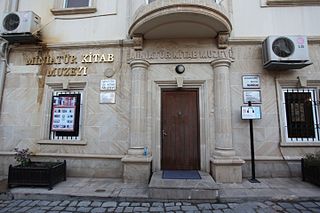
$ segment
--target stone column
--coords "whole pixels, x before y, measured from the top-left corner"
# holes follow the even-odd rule
[[[214,106],[215,128],[215,150],[211,159],[211,171],[216,181],[225,183],[234,182],[242,182],[242,174],[241,165],[245,162],[239,158],[235,156],[235,154],[232,137],[231,100],[230,84],[229,75],[229,68],[232,62],[228,59],[218,59],[211,62],[213,68],[214,74]]]
[[[144,60],[133,60],[130,64],[132,74],[131,87],[130,119],[130,146],[127,154],[122,160],[124,167],[124,171],[123,176],[124,182],[137,182],[148,183],[150,175],[152,157],[148,154],[144,156],[144,147],[147,147],[147,143],[146,138],[147,134],[147,70],[149,66],[148,62]]]
[[[4,39],[0,38],[0,109],[2,106],[2,99],[4,87],[4,83],[6,74],[6,61],[8,57],[7,58],[8,46],[8,42]]]

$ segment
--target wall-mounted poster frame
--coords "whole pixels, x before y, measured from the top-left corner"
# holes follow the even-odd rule
[[[244,90],[243,93],[243,101],[246,105],[250,100],[252,102],[250,103],[255,103],[260,104],[261,102],[261,91],[259,90]]]
[[[51,121],[50,130],[55,132],[57,137],[58,136],[78,136],[79,132],[80,107],[80,103],[81,95],[79,94],[60,94],[52,97],[52,104]]]

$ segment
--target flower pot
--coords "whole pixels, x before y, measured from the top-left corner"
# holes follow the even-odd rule
[[[24,166],[20,165],[15,166],[9,165],[8,182],[8,187],[17,186],[17,185],[22,186],[47,186],[51,190],[53,185],[59,182],[66,180],[66,161],[62,162],[31,162]]]

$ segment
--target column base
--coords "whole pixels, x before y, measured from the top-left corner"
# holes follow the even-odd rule
[[[143,183],[148,184],[149,182],[150,177],[151,173],[151,168],[152,156],[134,155],[126,155],[125,157],[121,159],[122,162],[124,167],[123,170],[123,179],[124,183]]]
[[[217,183],[241,183],[242,181],[242,170],[241,166],[246,162],[241,159],[237,157],[229,157],[231,158],[225,157],[215,157],[210,159],[210,167],[211,173],[213,177]]]

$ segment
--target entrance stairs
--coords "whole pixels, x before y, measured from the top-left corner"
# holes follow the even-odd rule
[[[158,171],[153,173],[151,180],[149,184],[149,198],[153,199],[170,200],[216,200],[218,197],[218,190],[219,192],[218,186],[210,175],[207,173],[200,171],[199,172],[201,179],[162,179],[162,171]]]

